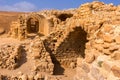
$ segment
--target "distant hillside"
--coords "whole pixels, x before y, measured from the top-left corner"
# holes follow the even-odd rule
[[[24,13],[21,12],[12,12],[0,11],[0,29],[1,27],[4,28],[7,33],[10,28],[10,24],[12,20],[13,21],[17,20],[18,16],[19,15]]]

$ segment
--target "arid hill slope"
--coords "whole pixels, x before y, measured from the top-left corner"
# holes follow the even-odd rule
[[[13,21],[18,19],[18,15],[23,13],[21,12],[12,12],[0,11],[0,29],[1,27],[4,28],[7,33],[10,27],[9,26],[12,20]]]

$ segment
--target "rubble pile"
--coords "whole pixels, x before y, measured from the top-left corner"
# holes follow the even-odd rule
[[[42,73],[39,73],[30,75],[21,74],[18,76],[13,76],[11,77],[10,75],[10,77],[2,75],[0,75],[0,79],[3,80],[62,80],[62,77],[61,76],[57,76],[47,75],[43,73],[41,74]]]

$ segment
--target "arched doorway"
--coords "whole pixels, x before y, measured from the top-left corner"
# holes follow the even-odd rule
[[[39,20],[35,18],[30,18],[29,20],[28,18],[27,25],[27,32],[30,33],[38,33],[39,31]]]
[[[28,34],[34,33],[37,33],[43,36],[45,35],[45,36],[49,34],[49,23],[47,19],[42,15],[34,14],[30,15],[29,15],[26,20],[28,22],[26,23],[27,25],[26,27],[27,31]]]

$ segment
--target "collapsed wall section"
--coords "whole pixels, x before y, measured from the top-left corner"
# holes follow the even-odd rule
[[[85,45],[87,41],[86,37],[87,39],[87,34],[81,27],[77,27],[72,30],[74,31],[72,31],[68,34],[67,34],[65,39],[60,43],[58,47],[57,46],[55,53],[56,51],[55,55],[57,59],[61,61],[60,63],[63,65],[66,65],[67,62],[67,66],[69,66],[71,62],[76,62],[76,58],[79,57],[80,57],[84,58],[85,54]]]
[[[29,50],[29,54],[32,54],[32,57],[30,58],[32,58],[34,62],[33,65],[34,69],[33,70],[38,73],[42,72],[41,73],[43,72],[44,74],[45,72],[51,74],[53,74],[54,67],[54,63],[53,65],[52,60],[50,55],[46,50],[43,42],[39,37],[37,38],[36,38],[31,42]]]
[[[66,30],[67,28],[63,30],[64,29],[55,32],[55,33],[50,34],[50,36],[49,36],[43,41],[45,45],[46,50],[50,53],[52,59],[52,63],[53,62],[55,66],[54,67],[54,72],[53,72],[55,75],[58,74],[60,75],[64,73],[64,68],[75,68],[77,59],[78,57],[83,58],[85,57],[85,46],[88,40],[87,39],[87,33],[83,30],[81,26],[78,26],[74,27],[70,30],[68,31]]]

